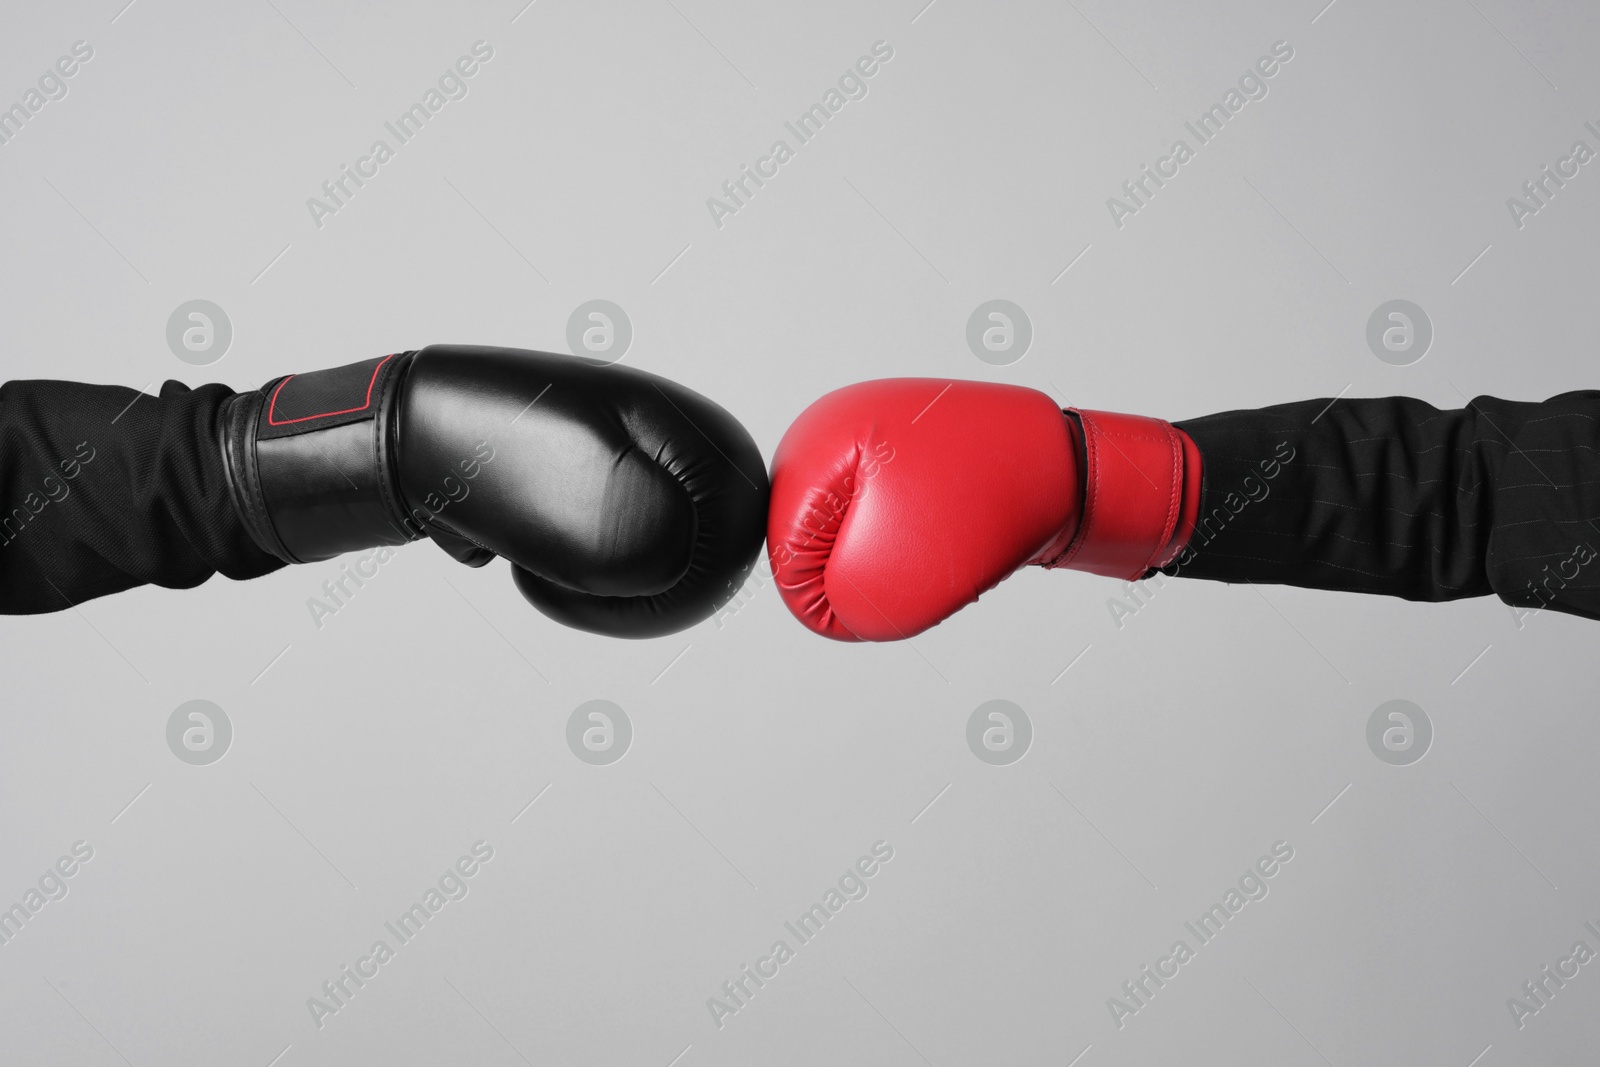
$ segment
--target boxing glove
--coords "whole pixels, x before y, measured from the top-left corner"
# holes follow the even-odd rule
[[[1177,556],[1193,527],[1200,490],[1200,454],[1188,437],[1160,419],[1060,408],[1044,393],[1009,385],[929,379],[890,379],[856,384],[826,395],[804,411],[784,435],[773,459],[767,547],[778,591],[792,613],[810,629],[834,639],[882,641],[909,638],[943,620],[1026,564],[1069,568],[1133,580]]]
[[[743,427],[726,411],[685,387],[645,372],[558,355],[488,347],[436,346],[274,380],[258,391],[232,396],[219,412],[224,467],[234,507],[259,547],[288,563],[322,560],[350,551],[430,538],[459,560],[478,567],[498,555],[510,560],[518,589],[542,612],[569,626],[618,637],[651,637],[680,630],[711,615],[738,588],[760,550],[768,485],[759,450]]]

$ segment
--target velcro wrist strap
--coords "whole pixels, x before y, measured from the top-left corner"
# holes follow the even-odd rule
[[[1058,559],[1045,563],[1047,567],[1064,567],[1127,580],[1137,579],[1159,562],[1171,540],[1180,515],[1184,481],[1184,454],[1181,435],[1169,423],[1157,419],[1125,414],[1069,409],[1078,417],[1083,431],[1085,488],[1079,526],[1075,538]]]
[[[399,545],[423,535],[406,522],[405,509],[393,482],[392,439],[389,430],[398,383],[410,356],[401,354],[281,378],[267,384],[254,407],[255,416],[238,446],[244,461],[240,466],[254,516],[261,520],[273,553],[292,562],[313,562],[346,552],[381,545]]]

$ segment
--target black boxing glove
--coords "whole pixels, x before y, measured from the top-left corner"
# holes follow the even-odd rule
[[[641,638],[676,632],[708,617],[734,594],[752,567],[764,534],[768,487],[763,461],[749,433],[721,407],[674,382],[637,370],[551,354],[489,347],[436,345],[424,349],[274,380],[258,391],[229,397],[219,414],[224,467],[235,508],[258,546],[288,563],[323,560],[346,552],[429,537],[460,561],[477,566],[499,555],[511,561],[522,594],[544,613],[567,625],[606,635]]]

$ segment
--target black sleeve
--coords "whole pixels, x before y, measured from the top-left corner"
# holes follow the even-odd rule
[[[1478,397],[1463,410],[1443,411],[1409,398],[1317,400],[1214,415],[1176,424],[1193,438],[1204,459],[1200,522],[1188,547],[1164,573],[1234,582],[1274,583],[1439,601],[1494,593],[1510,604],[1600,618],[1600,397],[1600,392],[1579,390],[1537,404]]]
[[[196,586],[216,572],[238,579],[260,576],[285,565],[256,546],[236,516],[224,476],[216,413],[232,391],[214,383],[194,390],[170,380],[155,398],[124,387],[37,380],[9,382],[0,387],[0,614],[28,614],[62,610],[83,601],[147,583],[178,589]]]

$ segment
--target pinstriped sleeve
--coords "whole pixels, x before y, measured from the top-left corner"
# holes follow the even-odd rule
[[[172,380],[154,397],[123,387],[46,380],[18,381],[0,385],[0,614],[29,614],[64,610],[86,600],[149,583],[172,588],[191,588],[218,572],[237,579],[260,576],[284,565],[258,548],[236,516],[224,478],[216,411],[233,391],[215,383],[192,390]]]
[[[1192,540],[1165,573],[1232,582],[1274,583],[1438,601],[1494,594],[1513,605],[1600,617],[1600,392],[1580,390],[1534,404],[1479,396],[1464,409],[1444,411],[1410,398],[1323,399],[1213,415],[1176,424],[1194,439],[1203,457],[1201,519]]]

